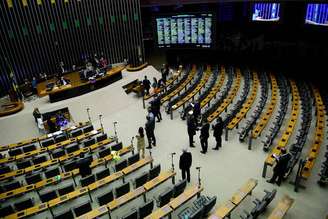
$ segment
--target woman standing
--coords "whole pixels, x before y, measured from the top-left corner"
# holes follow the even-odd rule
[[[142,158],[144,158],[145,142],[144,135],[144,131],[143,127],[140,127],[138,130],[138,135],[136,135],[137,141],[137,149]]]

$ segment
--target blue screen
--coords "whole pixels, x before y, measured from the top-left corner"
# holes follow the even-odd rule
[[[307,10],[306,15],[305,22],[309,24],[320,25],[328,26],[328,4],[308,4],[307,6]]]
[[[280,17],[280,4],[278,3],[256,3],[253,5],[253,9],[252,20],[255,21],[278,21]]]

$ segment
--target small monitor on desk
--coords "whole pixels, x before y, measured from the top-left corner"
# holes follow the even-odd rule
[[[46,86],[46,91],[50,91],[54,88],[55,84],[56,83],[50,82],[52,83],[47,83]]]

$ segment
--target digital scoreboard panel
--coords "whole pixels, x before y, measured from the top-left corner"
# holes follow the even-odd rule
[[[187,46],[203,48],[211,48],[213,45],[213,15],[207,13],[205,14],[188,14],[169,16],[162,16],[156,18],[157,44],[159,48],[182,47]]]
[[[279,21],[280,17],[280,4],[278,3],[254,3],[253,7],[252,20],[253,21]]]
[[[308,4],[307,7],[306,15],[305,19],[305,23],[315,25],[328,26],[328,4],[322,4],[316,3],[318,4]]]

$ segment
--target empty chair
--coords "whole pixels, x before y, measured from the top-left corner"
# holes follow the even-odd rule
[[[76,137],[83,134],[82,130],[80,129],[75,129],[77,130],[72,130],[70,133],[71,137]]]
[[[25,177],[26,183],[29,185],[34,184],[38,182],[42,181],[42,178],[40,173],[36,173],[38,174],[35,174],[28,176]]]
[[[65,172],[68,172],[73,170],[77,168],[76,163],[76,161],[71,161],[71,162],[64,164],[64,168]]]
[[[57,158],[61,157],[65,155],[65,151],[62,149],[57,149],[53,151],[52,152],[52,156],[54,159]]]
[[[168,189],[160,194],[158,198],[159,207],[161,207],[165,205],[170,202],[170,200],[173,196],[173,192],[174,192],[173,188],[168,188]]]
[[[59,135],[55,137],[55,142],[57,143],[67,140],[67,136],[63,134]]]
[[[45,156],[38,156],[34,158],[33,159],[33,164],[36,165],[47,161],[47,156],[43,155]]]
[[[16,156],[22,154],[23,152],[21,148],[17,148],[13,149],[8,152],[10,156]]]
[[[11,170],[10,166],[4,166],[0,168],[0,175],[10,172],[11,172]]]
[[[74,215],[71,209],[67,210],[58,214],[54,215],[54,219],[74,219]]]
[[[187,180],[185,179],[183,180],[182,180],[176,184],[174,186],[174,194],[173,196],[174,198],[178,196],[182,193],[183,193],[184,189],[186,188]]]
[[[30,198],[26,199],[25,199],[19,202],[14,203],[14,208],[15,206],[16,211],[20,211],[28,208],[33,207],[34,203],[34,201]]]
[[[125,168],[126,166],[127,168],[127,160],[125,159],[123,160],[122,160],[116,164],[115,165],[115,170],[116,172],[121,170]]]
[[[57,167],[55,167],[55,168],[47,170],[45,173],[45,177],[47,178],[56,177],[54,176],[60,175],[60,169]]]
[[[24,161],[17,162],[16,165],[18,169],[23,169],[28,167],[32,165],[31,160],[22,160]]]
[[[57,191],[53,190],[52,191],[40,192],[40,200],[43,202],[47,202],[58,197],[56,192]]]
[[[92,209],[91,205],[89,201],[88,201],[86,202],[85,202],[76,207],[74,207],[74,212],[76,217],[78,217],[92,210]]]
[[[98,152],[98,156],[101,158],[107,157],[106,156],[111,154],[111,149],[110,148],[106,148]]]
[[[118,151],[122,149],[123,147],[123,146],[122,142],[118,142],[120,143],[116,143],[115,145],[111,146],[111,150],[114,151]]]
[[[59,196],[61,196],[69,193],[74,191],[75,190],[73,184],[69,184],[69,185],[63,187],[59,189],[58,188],[58,192]]]
[[[144,218],[150,214],[152,213],[154,206],[154,201],[152,200],[150,200],[148,201],[138,209],[139,215],[139,219],[143,219]]]
[[[83,144],[85,146],[83,147],[88,147],[96,143],[96,139],[95,138],[91,138],[86,140],[85,140]]]
[[[42,147],[47,147],[51,145],[55,144],[55,143],[54,139],[50,138],[42,141],[41,142]]]
[[[133,155],[128,158],[128,164],[131,165],[139,161],[140,157],[139,153],[137,153]]]
[[[151,170],[150,168],[149,175],[149,180],[151,180],[157,177],[159,174],[161,170],[161,167],[159,163],[158,165],[154,166]]]
[[[211,198],[210,198],[205,202],[204,206],[203,217],[205,218],[209,213],[215,205],[216,203],[217,197],[215,196]]]
[[[96,179],[99,180],[104,178],[110,175],[110,171],[107,167],[106,169],[100,171],[96,173]]]
[[[88,186],[89,185],[95,182],[95,177],[94,175],[90,175],[90,176],[85,177],[80,180],[80,183],[82,187]]]
[[[93,125],[89,125],[83,128],[83,132],[86,133],[91,132],[93,129],[94,131],[94,129]]]
[[[138,218],[138,214],[137,210],[133,210],[126,215],[121,218],[122,219],[140,219]]]
[[[12,182],[8,184],[3,185],[3,189],[6,191],[10,191],[21,187],[21,185],[19,181],[16,181]]]
[[[79,146],[78,143],[73,143],[73,144],[66,147],[65,149],[67,154],[74,152],[78,150],[79,150]]]
[[[112,201],[113,199],[114,201],[114,197],[113,192],[111,189],[110,191],[104,194],[97,197],[98,202],[100,206],[104,205]]]
[[[97,136],[96,140],[97,138],[97,142],[100,142],[106,139],[107,139],[107,134],[103,134],[99,136]]]
[[[141,176],[140,176],[136,178],[135,179],[135,187],[137,188],[144,185],[148,180],[148,172],[143,173]]]
[[[117,198],[118,198],[128,193],[129,191],[130,193],[130,187],[129,182],[128,182],[124,183],[124,184],[120,186],[115,188],[116,199]]]
[[[36,150],[36,146],[34,144],[30,144],[32,145],[24,146],[23,149],[24,153],[30,152],[31,151]]]
[[[9,205],[5,207],[1,207],[0,209],[0,213],[1,217],[4,217],[14,213],[15,212],[12,206],[13,205]]]
[[[196,209],[188,218],[189,219],[201,219],[203,218],[203,214],[204,208],[198,208],[200,209]]]

